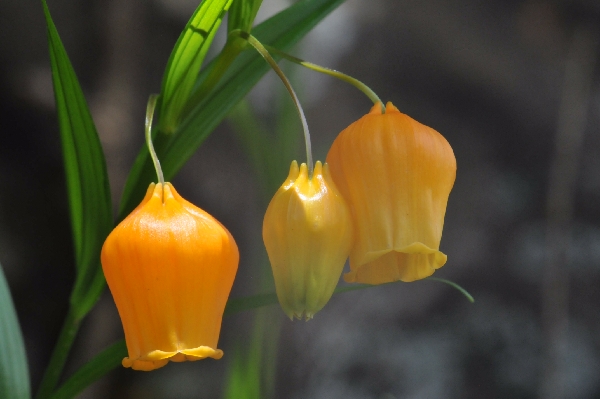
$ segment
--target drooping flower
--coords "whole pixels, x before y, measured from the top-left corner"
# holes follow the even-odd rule
[[[447,257],[439,249],[448,197],[454,183],[456,174],[456,161],[453,151],[446,139],[436,131],[402,113],[388,101],[384,114],[379,103],[374,106],[370,112],[341,132],[334,142],[327,157],[333,179],[349,206],[352,216],[354,228],[354,239],[350,255],[350,272],[343,276],[347,282],[378,284],[400,280],[408,282],[427,277],[446,263]]]
[[[224,354],[217,346],[223,313],[238,266],[239,254],[235,241],[225,227],[210,215],[182,198],[170,183],[160,184],[152,183],[140,205],[111,232],[104,244],[101,255],[103,270],[123,324],[128,352],[122,363],[124,367],[148,371],[164,366],[169,360],[176,362],[197,360],[209,357],[219,360]]]
[[[352,235],[352,229],[349,211],[331,178],[328,165],[317,161],[312,178],[309,174],[307,164],[302,164],[299,169],[297,162],[293,161],[290,168],[289,176],[271,200],[265,215],[263,225],[263,238],[272,268],[278,299],[285,313],[290,317],[311,319],[329,300],[338,282],[349,252]]]

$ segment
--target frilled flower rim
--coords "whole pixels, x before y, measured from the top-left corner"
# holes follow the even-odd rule
[[[151,371],[163,367],[170,361],[174,362],[195,361],[207,358],[220,359],[223,355],[223,351],[219,349],[214,349],[207,346],[200,346],[200,347],[172,352],[168,352],[157,350],[150,352],[145,356],[134,359],[126,357],[122,360],[122,365],[127,368],[131,368],[135,370],[144,371]]]
[[[399,281],[410,282],[428,277],[445,264],[447,260],[447,255],[420,242],[416,242],[399,249],[391,248],[378,251],[367,252],[357,260],[356,257],[350,256],[350,272],[344,274],[344,280],[349,283],[381,284],[388,282]]]

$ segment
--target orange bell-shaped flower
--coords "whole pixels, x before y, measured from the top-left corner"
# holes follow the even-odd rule
[[[303,163],[299,169],[297,162],[293,161],[290,168],[289,176],[274,196],[269,205],[263,221],[263,238],[272,268],[278,299],[285,313],[290,317],[311,319],[328,302],[338,282],[350,249],[352,230],[350,214],[346,205],[331,178],[327,164],[316,163],[313,176],[309,178],[307,165]]]
[[[237,269],[239,258],[238,248],[230,233],[213,217],[182,198],[170,183],[160,184],[151,184],[141,204],[111,232],[104,244],[101,255],[103,269],[122,321],[129,356],[123,359],[122,366],[148,371],[164,366],[169,360],[177,362],[188,360],[192,361],[210,357],[218,359],[224,354],[217,346],[223,313]]]
[[[350,255],[350,272],[343,276],[347,282],[378,284],[400,280],[408,282],[427,277],[446,263],[447,257],[439,249],[448,197],[454,183],[456,174],[456,161],[453,151],[446,139],[436,131],[399,112],[389,101],[383,114],[380,102],[374,106],[370,112],[341,132],[334,142],[327,157],[333,179],[349,206],[354,224],[354,239]]]

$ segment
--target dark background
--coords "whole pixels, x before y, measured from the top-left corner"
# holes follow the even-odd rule
[[[367,83],[385,101],[391,100],[400,110],[442,133],[452,145],[458,162],[457,180],[449,201],[441,250],[448,255],[448,263],[435,275],[458,282],[476,297],[471,305],[455,290],[435,282],[402,283],[335,296],[313,321],[290,323],[275,306],[268,314],[275,326],[282,326],[277,354],[275,396],[283,398],[600,398],[600,61],[600,1],[348,0],[292,52],[318,64],[339,69]],[[0,260],[12,291],[23,330],[34,390],[38,385],[65,314],[74,271],[66,192],[41,3],[30,0],[1,0],[0,5]],[[163,68],[181,29],[197,4],[190,0],[48,0],[53,17],[85,92],[106,153],[114,204],[118,202],[126,176],[143,141],[144,110],[148,95],[159,91]],[[260,274],[250,260],[259,257],[263,203],[257,180],[227,121],[218,128],[174,180],[180,194],[224,222],[239,243],[242,260],[232,296],[247,295]],[[220,398],[235,346],[249,342],[251,314],[241,314],[225,319],[219,347],[227,353],[223,360],[171,365],[149,374],[119,368],[84,392],[81,398]],[[303,101],[314,140],[316,159],[323,159],[336,134],[371,108],[368,100],[354,88],[325,76],[288,67]],[[106,293],[85,321],[67,369],[68,374],[123,334],[111,296]],[[279,82],[269,75],[248,97],[266,126],[272,126],[282,98]],[[287,1],[264,0],[261,19],[287,5]]]

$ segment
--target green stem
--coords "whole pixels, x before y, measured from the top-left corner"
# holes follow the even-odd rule
[[[473,297],[469,292],[459,285],[451,281],[445,279],[433,277],[428,277],[424,280],[427,280],[439,282],[446,284],[454,288],[464,295],[469,301],[469,302],[474,303],[475,301]]]
[[[147,105],[146,113],[145,126],[145,137],[149,152],[153,162],[157,175],[159,183],[164,187],[164,177],[160,163],[157,156],[153,145],[151,132],[154,112],[156,106],[157,100],[159,96],[156,94],[152,94],[149,98]]]
[[[236,31],[232,31],[232,34],[239,34],[242,39],[246,39],[250,45],[252,45],[271,67],[281,80],[288,91],[293,100],[302,123],[304,133],[307,159],[308,172],[309,178],[313,176],[313,167],[314,169],[311,145],[310,135],[306,119],[302,107],[298,98],[289,81],[283,72],[279,67],[276,62],[262,44],[254,37],[246,32]]]
[[[357,79],[338,71],[329,68],[323,67],[313,63],[305,61],[299,58],[295,57],[266,44],[265,46],[268,51],[296,64],[303,66],[314,71],[329,75],[352,85],[362,92],[375,104],[380,103],[382,108],[382,112],[385,113],[385,106],[375,92],[365,84]]]
[[[72,346],[80,325],[81,319],[76,317],[73,307],[70,307],[57,341],[56,345],[52,353],[51,358],[46,370],[36,396],[36,399],[44,399],[49,398],[57,385],[63,370],[68,355]]]

